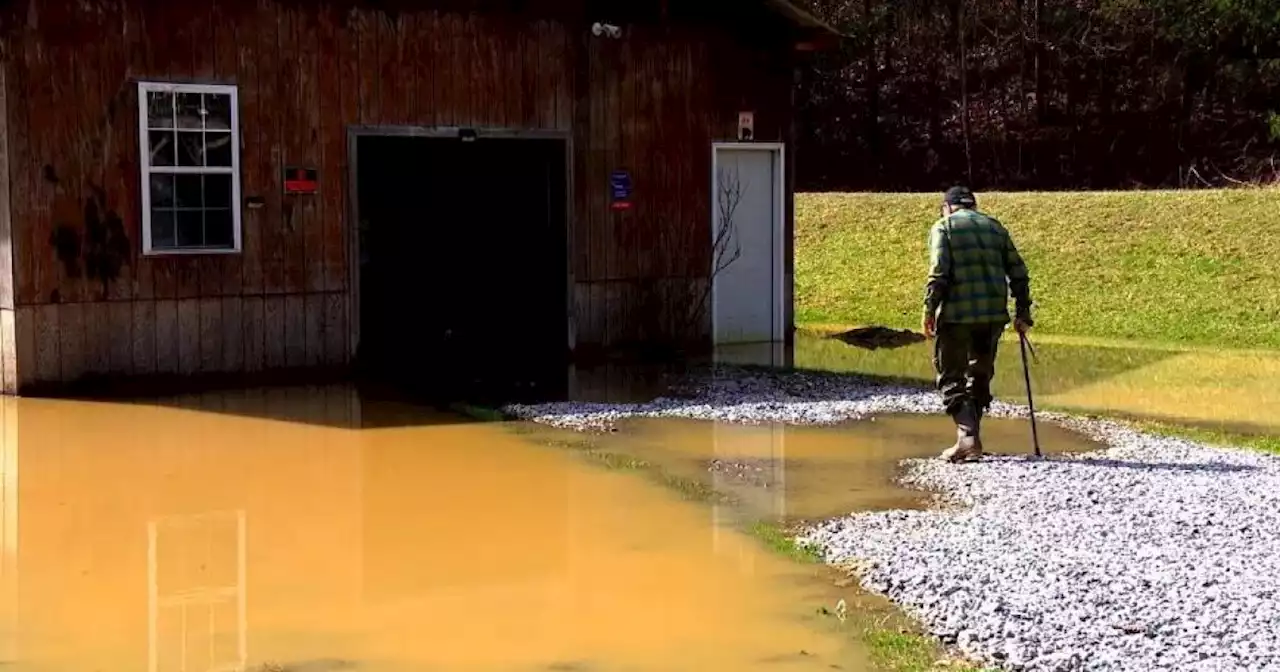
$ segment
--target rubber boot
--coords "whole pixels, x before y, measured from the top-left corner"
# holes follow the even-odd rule
[[[943,452],[941,458],[950,462],[955,463],[981,460],[983,449],[980,437],[980,414],[970,402],[965,402],[952,417],[957,427],[957,440],[955,444]]]
[[[959,441],[964,448],[963,461],[975,462],[980,460],[985,452],[981,437],[981,424],[985,409],[968,406],[970,413],[967,417],[963,418],[961,423],[958,423],[958,432],[963,432],[967,435]]]

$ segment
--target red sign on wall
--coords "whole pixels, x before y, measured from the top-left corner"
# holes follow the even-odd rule
[[[318,190],[318,180],[316,168],[304,168],[290,167],[285,169],[284,182],[285,194],[315,194]]]

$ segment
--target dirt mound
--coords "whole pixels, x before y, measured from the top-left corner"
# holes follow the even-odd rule
[[[859,328],[830,336],[832,338],[853,346],[871,350],[882,348],[899,348],[919,343],[925,340],[924,335],[908,330],[898,330],[877,326]]]

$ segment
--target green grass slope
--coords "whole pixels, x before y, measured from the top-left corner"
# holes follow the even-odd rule
[[[1056,334],[1237,347],[1280,348],[1280,189],[1223,191],[979,194],[980,208],[999,218],[1010,229],[1031,270],[1038,331]],[[937,194],[803,194],[796,202],[796,303],[798,324],[870,324],[918,328],[927,262],[927,234],[941,196]]]

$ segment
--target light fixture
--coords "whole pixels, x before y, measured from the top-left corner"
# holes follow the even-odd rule
[[[592,34],[597,37],[606,36],[613,39],[617,39],[621,37],[621,28],[615,25],[598,22],[592,24]]]
[[[463,129],[459,129],[458,134],[459,139],[463,142],[472,142],[476,141],[478,136],[474,129],[465,128]]]

